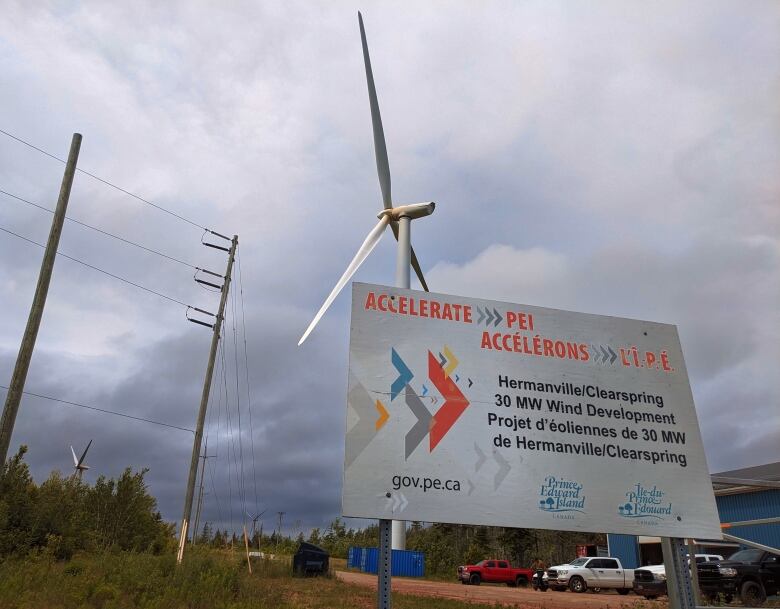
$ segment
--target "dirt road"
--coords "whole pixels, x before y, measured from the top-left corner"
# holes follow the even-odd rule
[[[392,584],[393,591],[420,596],[438,597],[485,604],[500,604],[531,609],[570,609],[574,608],[599,609],[618,609],[622,607],[633,607],[641,600],[648,609],[665,609],[668,604],[664,601],[647,601],[632,594],[621,596],[614,592],[576,594],[569,592],[537,592],[530,588],[511,588],[506,586],[492,585],[469,586],[458,583],[439,582],[406,578],[394,578]],[[378,576],[369,574],[337,571],[336,576],[343,581],[376,589]]]

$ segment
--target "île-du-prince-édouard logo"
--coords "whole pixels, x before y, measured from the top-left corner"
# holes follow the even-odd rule
[[[539,510],[555,513],[555,517],[573,519],[574,514],[564,514],[574,512],[585,513],[585,497],[583,493],[583,485],[576,481],[557,477],[550,475],[545,478],[540,490]]]
[[[662,519],[672,514],[672,504],[665,497],[666,493],[656,487],[658,486],[647,487],[638,482],[632,489],[625,494],[627,501],[617,507],[619,515],[628,518],[649,518]]]

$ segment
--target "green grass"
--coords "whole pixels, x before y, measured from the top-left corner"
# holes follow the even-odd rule
[[[249,574],[240,554],[207,550],[197,550],[188,552],[182,567],[177,568],[173,555],[154,556],[147,554],[117,553],[93,556],[82,555],[65,562],[42,556],[25,559],[10,559],[0,562],[0,607],[7,609],[246,609],[323,609],[328,608],[369,609],[375,606],[376,593],[369,589],[341,582],[334,577],[314,578],[298,578],[291,575],[289,560],[253,562],[253,574]],[[393,594],[393,605],[398,609],[428,608],[433,609],[466,609],[475,605],[455,601]]]

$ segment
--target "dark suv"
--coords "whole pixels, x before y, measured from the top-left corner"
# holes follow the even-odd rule
[[[702,591],[708,598],[716,598],[722,593],[728,603],[735,595],[739,595],[743,604],[749,606],[758,606],[764,603],[766,597],[776,594],[780,591],[780,556],[758,549],[747,549],[736,552],[728,560],[703,563],[698,565],[699,584]]]

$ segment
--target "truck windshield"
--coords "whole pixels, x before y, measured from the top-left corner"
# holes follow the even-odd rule
[[[582,566],[586,564],[590,558],[586,558],[582,557],[574,560],[569,563],[570,565],[575,566]]]
[[[759,562],[763,554],[763,550],[753,549],[746,549],[737,552],[730,557],[729,560],[733,561],[749,563],[754,562]]]

